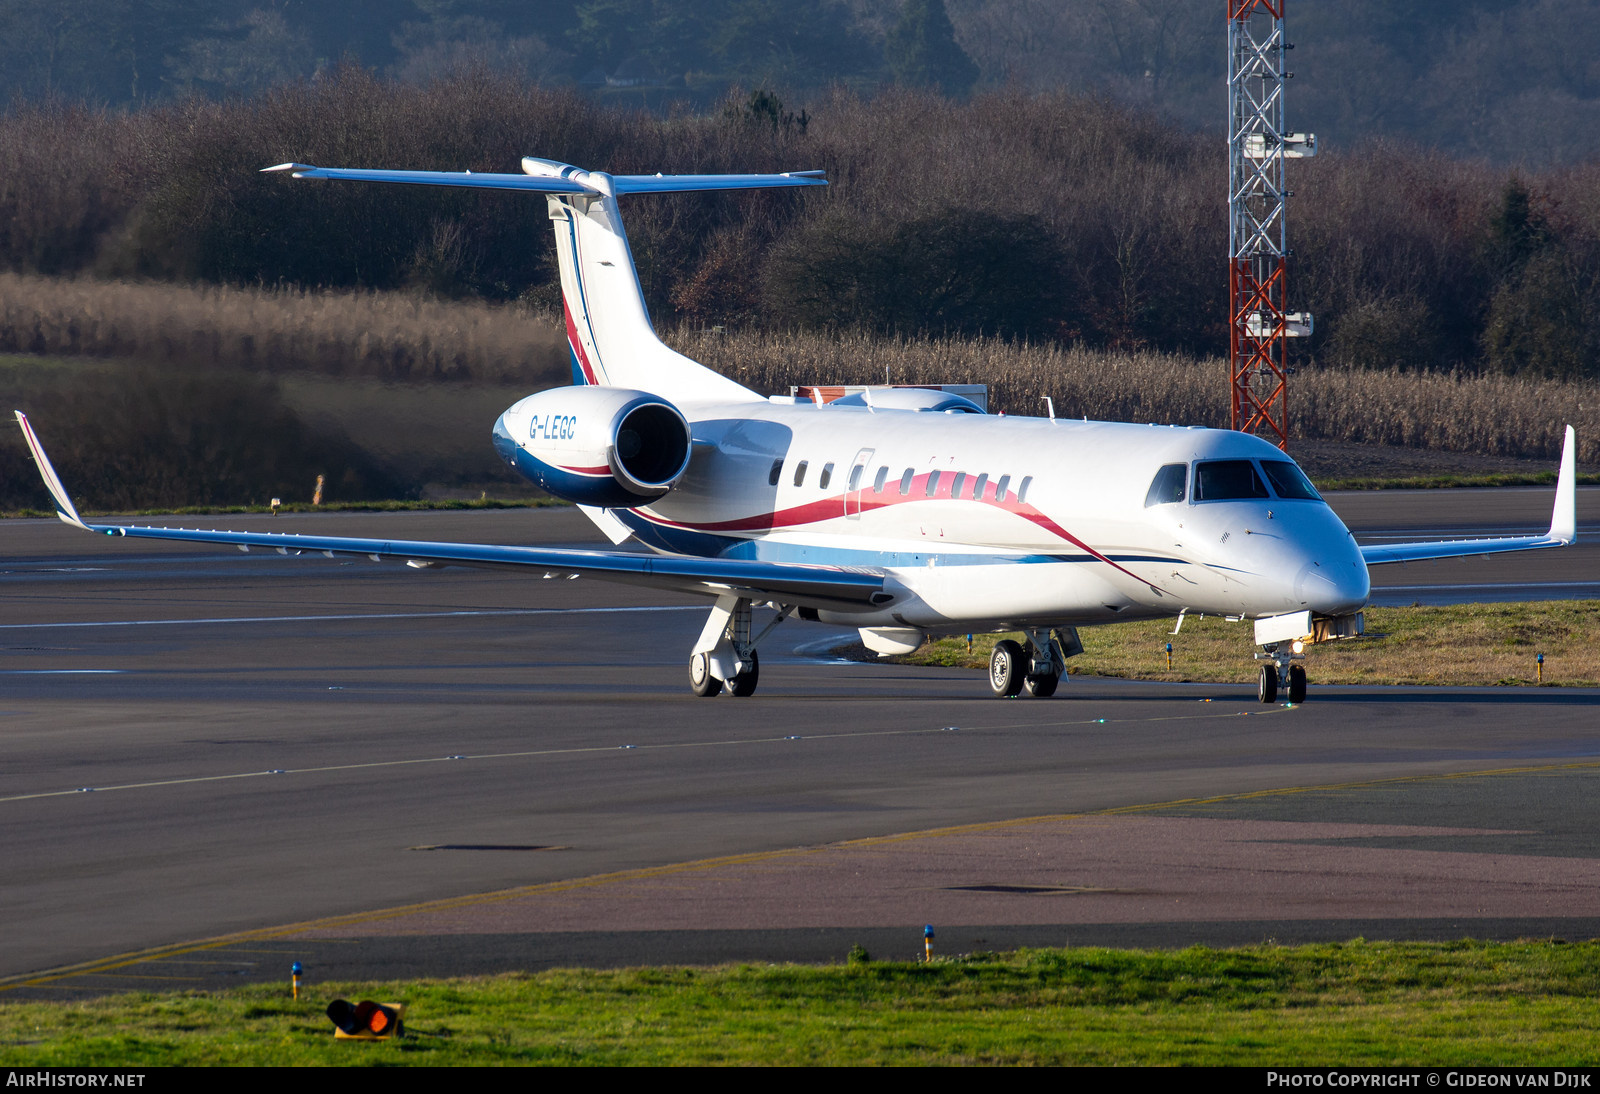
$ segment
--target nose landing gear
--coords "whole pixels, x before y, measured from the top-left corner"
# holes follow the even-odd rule
[[[1257,660],[1262,661],[1258,677],[1258,700],[1264,704],[1276,703],[1281,682],[1286,693],[1288,703],[1297,705],[1306,701],[1307,687],[1307,675],[1304,666],[1298,662],[1303,661],[1303,655],[1293,652],[1290,644],[1275,643],[1265,646],[1265,652],[1256,654]]]

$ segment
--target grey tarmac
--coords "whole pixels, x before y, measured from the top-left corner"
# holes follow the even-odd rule
[[[0,999],[281,979],[297,958],[320,978],[662,961],[837,959],[855,942],[887,957],[919,951],[924,922],[949,952],[1025,944],[1180,944],[1322,937],[1459,937],[1600,934],[1600,823],[1587,807],[1600,772],[1599,693],[1574,689],[1317,689],[1303,706],[1260,708],[1247,688],[1073,679],[1055,700],[994,701],[978,674],[830,660],[838,630],[787,622],[763,651],[761,691],[750,699],[697,700],[686,691],[686,651],[704,616],[699,602],[586,580],[569,581],[108,541],[45,520],[0,523],[0,846],[5,846]],[[530,543],[594,543],[581,515],[560,510],[198,518],[194,526],[264,525],[337,534]],[[1358,535],[1508,534],[1548,522],[1549,490],[1336,495]],[[1402,586],[1600,584],[1600,557],[1583,543],[1567,551],[1401,568]],[[1593,540],[1600,491],[1580,490],[1580,532]]]

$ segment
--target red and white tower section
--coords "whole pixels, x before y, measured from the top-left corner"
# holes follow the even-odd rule
[[[1288,448],[1286,347],[1290,338],[1310,335],[1313,321],[1309,313],[1286,311],[1286,265],[1290,252],[1286,246],[1285,205],[1290,193],[1285,187],[1285,160],[1315,155],[1315,135],[1285,131],[1283,85],[1293,75],[1285,69],[1284,0],[1227,0],[1229,51],[1229,244],[1231,427]]]

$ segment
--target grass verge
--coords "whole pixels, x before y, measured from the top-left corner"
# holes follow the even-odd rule
[[[1529,486],[1554,486],[1558,477],[1556,471],[1522,473],[1442,474],[1422,476],[1379,477],[1373,476],[1336,478],[1315,476],[1314,482],[1320,492],[1473,488],[1491,488]],[[1579,485],[1600,485],[1600,473],[1578,473],[1573,480]]]
[[[1366,609],[1367,638],[1316,645],[1307,649],[1307,670],[1313,684],[1530,685],[1539,681],[1537,655],[1544,654],[1543,684],[1600,687],[1600,654],[1591,635],[1600,610],[1600,601],[1544,601],[1540,602]],[[1171,619],[1078,628],[1085,652],[1067,663],[1070,673],[1178,682],[1252,683],[1255,679],[1250,624],[1213,617],[1190,618],[1174,637]],[[1005,635],[974,635],[970,651],[965,637],[939,639],[901,660],[908,663],[985,668],[994,643]],[[1166,644],[1172,643],[1171,670],[1167,669]]]
[[[571,1064],[799,1064],[1594,1065],[1599,1059],[1600,942],[1350,943],[1170,951],[1038,950],[913,964],[860,962],[824,967],[786,965],[557,971],[474,979],[319,985],[295,1003],[281,984],[208,993],[123,995],[74,1004],[0,1004],[0,1063],[8,1066]],[[384,1043],[335,1043],[322,1008],[335,996],[405,1002],[408,1037]]]

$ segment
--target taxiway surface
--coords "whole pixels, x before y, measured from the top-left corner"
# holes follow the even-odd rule
[[[854,940],[881,948],[925,922],[960,923],[966,946],[1056,939],[1188,942],[1325,934],[1595,933],[1600,824],[1581,804],[1600,767],[1594,691],[1322,688],[1301,708],[1260,708],[1245,688],[1074,679],[1055,701],[995,702],[976,674],[826,660],[836,629],[786,623],[763,653],[761,692],[752,699],[695,700],[685,689],[685,652],[704,619],[700,602],[587,580],[567,581],[99,539],[47,520],[0,524],[0,836],[4,865],[0,983],[44,993],[213,982],[218,977],[279,977],[291,951],[351,972],[451,972],[581,961],[837,956]],[[1363,537],[1508,534],[1548,523],[1549,491],[1473,491],[1469,522],[1445,493],[1345,495],[1331,499]],[[214,519],[335,534],[526,543],[595,542],[575,511],[519,511]],[[1600,584],[1600,555],[1586,545],[1566,551],[1397,568],[1399,599],[1433,601],[1426,584],[1492,589],[1465,599],[1587,595]],[[1592,536],[1600,492],[1582,490],[1580,524]],[[26,974],[86,961],[81,976],[42,980]],[[247,931],[222,949],[173,944]],[[1314,794],[1245,795],[1297,787],[1330,787]],[[371,910],[443,901],[379,918]]]

